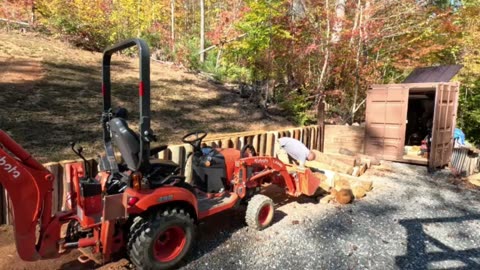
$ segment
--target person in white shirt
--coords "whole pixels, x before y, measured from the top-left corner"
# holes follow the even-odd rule
[[[306,160],[310,161],[315,160],[316,156],[314,152],[310,150],[301,142],[300,141],[293,138],[287,137],[283,137],[277,140],[278,144],[279,142],[280,149],[283,149],[289,156],[297,161],[302,168],[304,167]]]

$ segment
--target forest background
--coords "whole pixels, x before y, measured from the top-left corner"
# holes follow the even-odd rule
[[[138,37],[145,39],[151,47],[152,57],[158,61],[173,62],[195,71],[205,72],[221,82],[236,82],[260,106],[266,108],[278,106],[300,126],[316,122],[316,111],[319,106],[326,106],[326,118],[337,123],[363,122],[366,92],[370,84],[399,83],[416,67],[456,64],[464,65],[456,78],[461,84],[458,124],[471,142],[480,143],[480,6],[480,0],[268,0],[261,1],[247,0],[37,0],[1,0],[0,21],[8,26],[25,27],[57,37],[87,50],[100,51],[109,45],[127,38]]]

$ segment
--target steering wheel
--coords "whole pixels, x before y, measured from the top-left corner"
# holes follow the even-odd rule
[[[255,148],[251,145],[249,144],[247,144],[243,146],[240,153],[240,157],[243,158],[248,157],[252,157],[257,155]],[[249,152],[246,151],[249,150]]]
[[[184,136],[183,135],[182,142],[187,143],[188,143],[193,146],[195,150],[200,150],[201,141],[207,136],[207,132],[203,131],[196,131],[189,133]]]

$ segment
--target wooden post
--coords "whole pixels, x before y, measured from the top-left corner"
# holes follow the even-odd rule
[[[188,183],[192,183],[193,179],[192,174],[192,159],[193,155],[194,154],[190,155],[193,151],[193,147],[190,145],[185,144],[184,146],[185,148],[185,168],[183,168],[183,173],[186,178],[186,182]]]
[[[176,163],[180,165],[180,166],[183,164],[181,146],[179,145],[172,145],[174,146],[169,146],[168,148],[171,152],[171,160]]]
[[[44,164],[44,167],[51,172],[54,178],[53,184],[52,199],[52,214],[54,214],[61,209],[62,201],[62,197],[58,196],[61,194],[64,195],[58,190],[61,190],[63,182],[63,172],[62,168],[59,163],[46,163],[48,164]],[[60,200],[58,199],[61,198]]]
[[[7,217],[6,224],[11,225],[15,224],[14,223],[14,212],[13,205],[11,199],[8,195],[8,194],[5,189],[5,194],[7,205],[7,210],[8,212]]]
[[[261,149],[259,147],[260,143],[259,142],[259,136],[261,135],[254,135],[251,143],[256,150],[258,155],[259,154],[261,153]]]
[[[274,156],[274,147],[276,139],[274,132],[268,132],[265,137],[266,137],[265,143],[266,145],[265,151],[265,155],[270,156]]]
[[[61,194],[61,199],[59,195],[59,200],[61,200],[61,210],[64,211],[68,209],[67,199],[70,199],[69,194],[73,192],[71,184],[71,178],[68,171],[67,170],[67,166],[72,166],[69,164],[76,162],[75,160],[65,160],[67,161],[62,161],[59,163],[62,168],[62,173],[61,176],[63,177],[58,179],[57,182],[62,183],[62,189],[59,193]]]
[[[318,147],[317,149],[322,152],[324,151],[324,137],[325,131],[324,127],[325,127],[324,123],[325,117],[325,105],[323,102],[323,97],[320,97],[317,106],[317,124],[319,128],[318,137]]]

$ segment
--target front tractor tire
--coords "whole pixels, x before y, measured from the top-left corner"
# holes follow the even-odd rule
[[[258,194],[253,196],[248,203],[246,213],[246,222],[248,226],[253,228],[257,230],[262,230],[269,226],[272,223],[274,214],[274,205],[272,199],[264,195]]]
[[[195,227],[194,222],[189,213],[180,208],[164,209],[153,215],[148,219],[138,220],[132,224],[128,245],[128,254],[132,263],[140,270],[161,269],[170,269],[179,263],[188,253],[191,248],[195,233]]]

